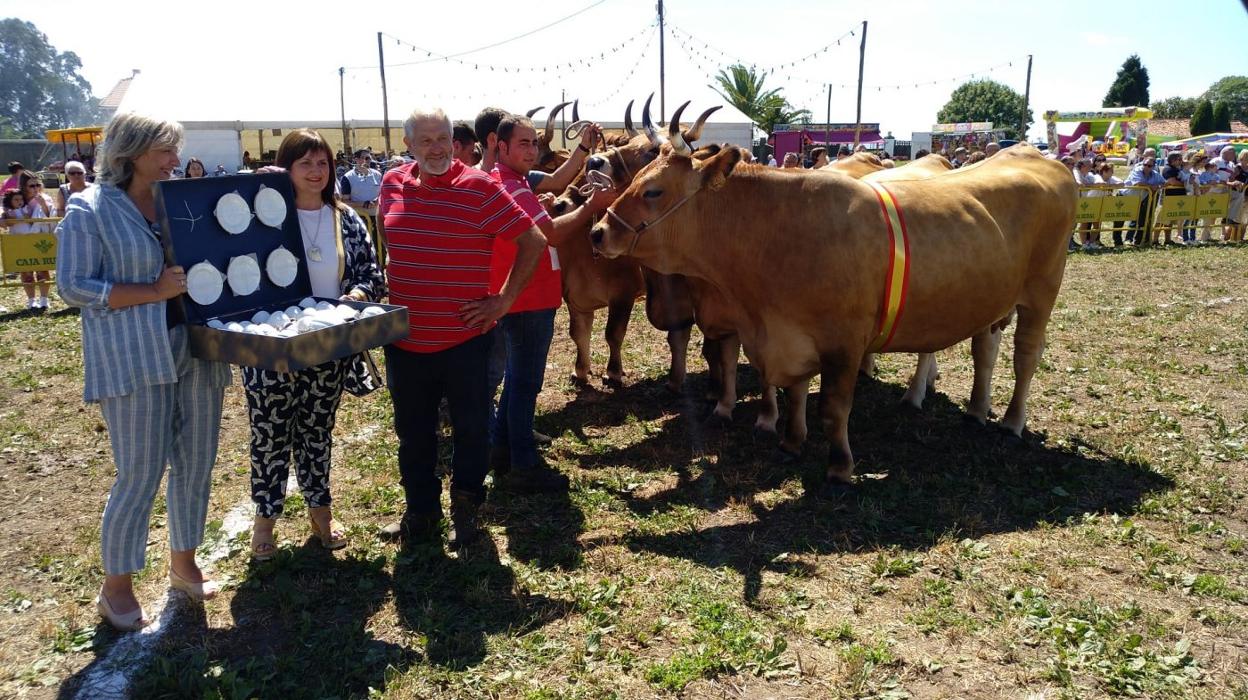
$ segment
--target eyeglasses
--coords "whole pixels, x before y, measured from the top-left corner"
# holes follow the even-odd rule
[[[81,175],[85,175],[85,171],[69,171],[68,170],[67,175],[72,176]]]
[[[39,183],[29,183],[27,186],[28,189],[42,189],[43,185]]]

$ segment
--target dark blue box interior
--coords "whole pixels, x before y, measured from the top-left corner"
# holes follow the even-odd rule
[[[168,253],[175,263],[189,271],[193,265],[207,260],[224,275],[232,257],[255,253],[261,272],[261,281],[257,291],[245,296],[235,296],[228,283],[224,283],[222,294],[214,304],[200,306],[185,294],[179,296],[188,322],[201,325],[214,318],[248,310],[285,308],[312,294],[291,181],[286,173],[259,174],[159,181],[156,185],[156,210]],[[241,195],[253,211],[253,217],[247,229],[240,234],[230,234],[221,227],[214,214],[218,199],[231,192]],[[287,212],[280,230],[264,225],[254,213],[254,199],[261,185],[276,190],[286,202]],[[279,287],[271,282],[265,269],[267,255],[280,246],[285,246],[299,261],[296,278],[289,287]]]

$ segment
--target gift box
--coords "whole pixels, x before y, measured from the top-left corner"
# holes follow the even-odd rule
[[[212,300],[201,291],[201,304],[188,293],[176,297],[187,325],[191,354],[198,358],[282,372],[314,366],[402,339],[409,333],[406,307],[313,297],[290,177],[284,173],[162,180],[156,184],[155,203],[168,263],[180,265],[189,272],[197,264],[208,263],[223,275],[220,294]],[[368,307],[380,307],[381,312],[328,325],[286,336],[254,334],[223,328],[228,324],[250,322],[257,312],[283,311],[306,300],[349,306],[359,312]],[[281,273],[275,281],[267,268],[270,254],[283,247],[296,259],[293,277],[285,287],[277,282],[287,281]],[[259,267],[258,284],[252,275],[238,274],[236,279],[244,281],[236,291],[224,277],[234,260],[250,257],[255,266],[242,259],[237,263],[241,273]],[[285,215],[278,221],[275,192],[285,207]],[[197,276],[207,275],[207,267],[202,266]]]

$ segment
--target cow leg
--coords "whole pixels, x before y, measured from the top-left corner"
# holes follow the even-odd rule
[[[907,390],[901,400],[903,404],[910,406],[920,411],[927,391],[934,383],[936,373],[934,353],[918,353],[916,368],[909,382]]]
[[[1032,308],[1019,305],[1017,312],[1017,326],[1014,342],[1015,346],[1014,361],[1015,384],[1014,392],[1002,424],[1002,428],[1021,438],[1026,421],[1026,403],[1028,396],[1030,383],[1042,353],[1049,314],[1040,312]]]
[[[972,337],[972,353],[974,365],[974,376],[972,392],[966,413],[982,425],[987,423],[989,413],[991,409],[991,389],[993,374],[998,356],[1002,333],[1001,329],[988,329]]]
[[[720,358],[723,349],[721,341],[708,338],[704,335],[702,350],[702,355],[708,366],[709,385],[705,397],[707,401],[718,401],[722,391],[723,381],[723,365]]]
[[[711,366],[717,366],[720,376],[719,389],[716,404],[711,415],[731,423],[732,413],[737,401],[737,367],[740,345],[739,337],[735,334],[726,337],[717,342],[719,354],[714,360]]]
[[[775,386],[763,383],[762,388],[762,405],[754,426],[754,431],[769,433],[773,435],[777,434],[777,425],[779,414],[777,398],[777,390]]]
[[[829,486],[851,484],[854,462],[848,438],[848,420],[852,407],[857,368],[846,360],[854,355],[841,354],[842,359],[825,360],[822,369],[821,400],[821,411],[826,435],[829,442],[829,453],[826,477]]]
[[[691,334],[691,327],[667,332],[667,341],[671,358],[667,387],[669,391],[675,394],[680,394],[687,374],[687,352]]]
[[[874,353],[868,353],[863,356],[858,372],[867,377],[872,377],[875,373],[875,357]]]
[[[623,385],[622,348],[633,306],[633,299],[622,302],[617,302],[609,305],[606,329],[606,338],[609,349],[609,357],[607,369],[607,383],[618,385]]]
[[[576,348],[576,355],[572,380],[580,385],[588,382],[591,372],[591,334],[594,316],[594,311],[585,312],[574,310],[569,307],[569,334]]]
[[[785,435],[780,444],[780,449],[791,455],[799,455],[808,434],[806,408],[810,382],[808,378],[786,388],[786,402],[789,413]],[[851,370],[851,393],[854,374]]]

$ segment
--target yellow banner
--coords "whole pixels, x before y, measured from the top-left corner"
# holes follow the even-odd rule
[[[50,271],[55,269],[56,261],[57,243],[55,235],[51,233],[40,233],[36,234],[0,234],[0,255],[2,255],[4,273],[35,271]]]
[[[1160,221],[1170,221],[1195,218],[1195,196],[1177,195],[1163,196],[1159,214],[1157,218]]]
[[[1134,220],[1138,218],[1142,195],[1116,195],[1103,198],[1101,213],[1102,220],[1109,221],[1125,221]]]
[[[1218,194],[1207,194],[1197,197],[1196,216],[1202,218],[1217,218],[1227,216],[1229,205],[1229,193],[1222,193]]]
[[[1075,221],[1078,223],[1091,223],[1100,221],[1103,197],[1091,197],[1081,196],[1076,206],[1076,217]]]

